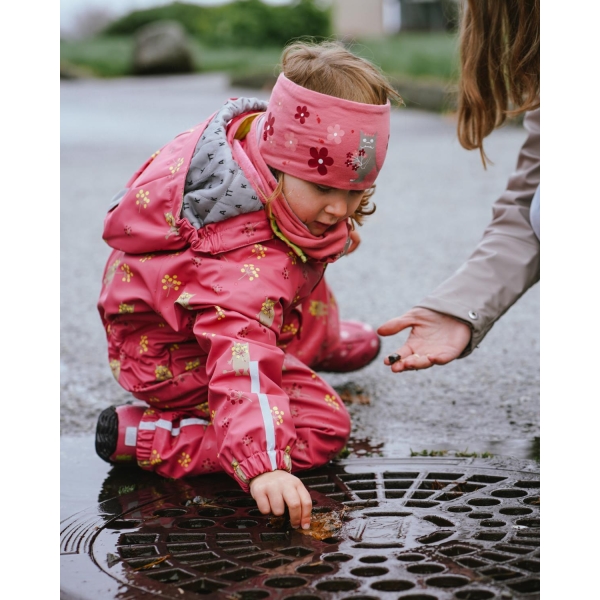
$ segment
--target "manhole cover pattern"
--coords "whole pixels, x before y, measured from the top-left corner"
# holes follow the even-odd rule
[[[280,524],[259,512],[253,499],[224,476],[169,483],[173,490],[169,494],[152,487],[105,502],[112,507],[99,517],[103,524],[83,517],[67,520],[60,540],[63,553],[88,552],[96,564],[111,577],[136,590],[166,598],[196,598],[200,596],[247,600],[256,599],[398,598],[413,600],[539,598],[539,506],[539,473],[478,467],[458,463],[424,468],[423,463],[394,465],[369,462],[366,470],[359,460],[300,474],[312,494],[315,513],[344,510],[342,527],[331,537],[320,541]]]

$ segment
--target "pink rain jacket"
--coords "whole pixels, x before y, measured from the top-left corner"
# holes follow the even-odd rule
[[[184,215],[184,190],[194,156],[204,148],[201,137],[212,118],[181,134],[148,159],[132,177],[105,220],[103,239],[114,249],[107,262],[98,306],[107,334],[110,365],[117,382],[137,398],[163,410],[187,410],[205,418],[214,431],[219,467],[235,477],[245,490],[247,481],[262,472],[278,469],[291,470],[290,452],[297,437],[290,414],[290,397],[282,388],[283,348],[293,340],[301,327],[301,313],[296,308],[321,281],[327,263],[310,259],[304,263],[288,244],[276,237],[263,208],[196,227]],[[338,395],[327,397],[332,419],[348,416]],[[349,421],[344,422],[344,434],[349,433]],[[312,314],[319,318],[318,305]]]

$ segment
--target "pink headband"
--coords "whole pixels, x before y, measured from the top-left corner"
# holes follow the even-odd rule
[[[390,128],[390,101],[385,105],[374,105],[346,100],[309,90],[294,83],[281,74],[274,87],[265,114],[261,116],[259,150],[266,163],[273,168],[301,179],[335,188],[351,190],[363,190],[372,186],[383,164],[387,150]]]

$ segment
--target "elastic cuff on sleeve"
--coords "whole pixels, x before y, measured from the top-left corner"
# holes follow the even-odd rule
[[[244,491],[249,492],[249,484],[252,479],[263,473],[278,470],[284,470],[291,473],[291,450],[289,446],[284,450],[275,450],[273,454],[275,465],[274,469],[271,460],[271,455],[267,453],[258,453],[246,458],[240,463],[234,459],[227,471],[233,471],[231,473]]]

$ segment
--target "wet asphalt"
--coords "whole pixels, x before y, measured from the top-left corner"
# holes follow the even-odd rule
[[[111,199],[146,158],[177,134],[201,122],[229,97],[252,96],[266,99],[269,92],[228,87],[228,80],[222,75],[197,75],[161,78],[61,81],[61,455],[93,457],[93,433],[98,413],[107,406],[130,399],[114,380],[108,365],[104,333],[96,308],[103,267],[110,250],[102,240],[103,219]],[[339,302],[342,318],[361,320],[375,327],[407,310],[462,264],[477,243],[491,217],[491,205],[504,188],[526,134],[521,127],[507,126],[493,133],[486,142],[486,151],[494,164],[484,171],[478,153],[464,151],[457,142],[454,117],[399,107],[393,111],[389,153],[377,184],[376,210],[361,230],[361,248],[328,268],[328,280]],[[465,359],[424,371],[393,374],[382,363],[383,356],[396,351],[405,335],[383,339],[381,355],[374,363],[352,374],[322,374],[333,386],[356,383],[370,396],[370,404],[350,406],[354,427],[352,436],[355,452],[398,458],[409,457],[412,451],[465,451],[525,458],[535,455],[535,438],[539,435],[540,339],[539,316],[539,284],[527,292],[493,328],[477,351]],[[97,480],[101,480],[108,466],[90,457],[89,465],[98,465]],[[73,483],[66,471],[63,491]]]

